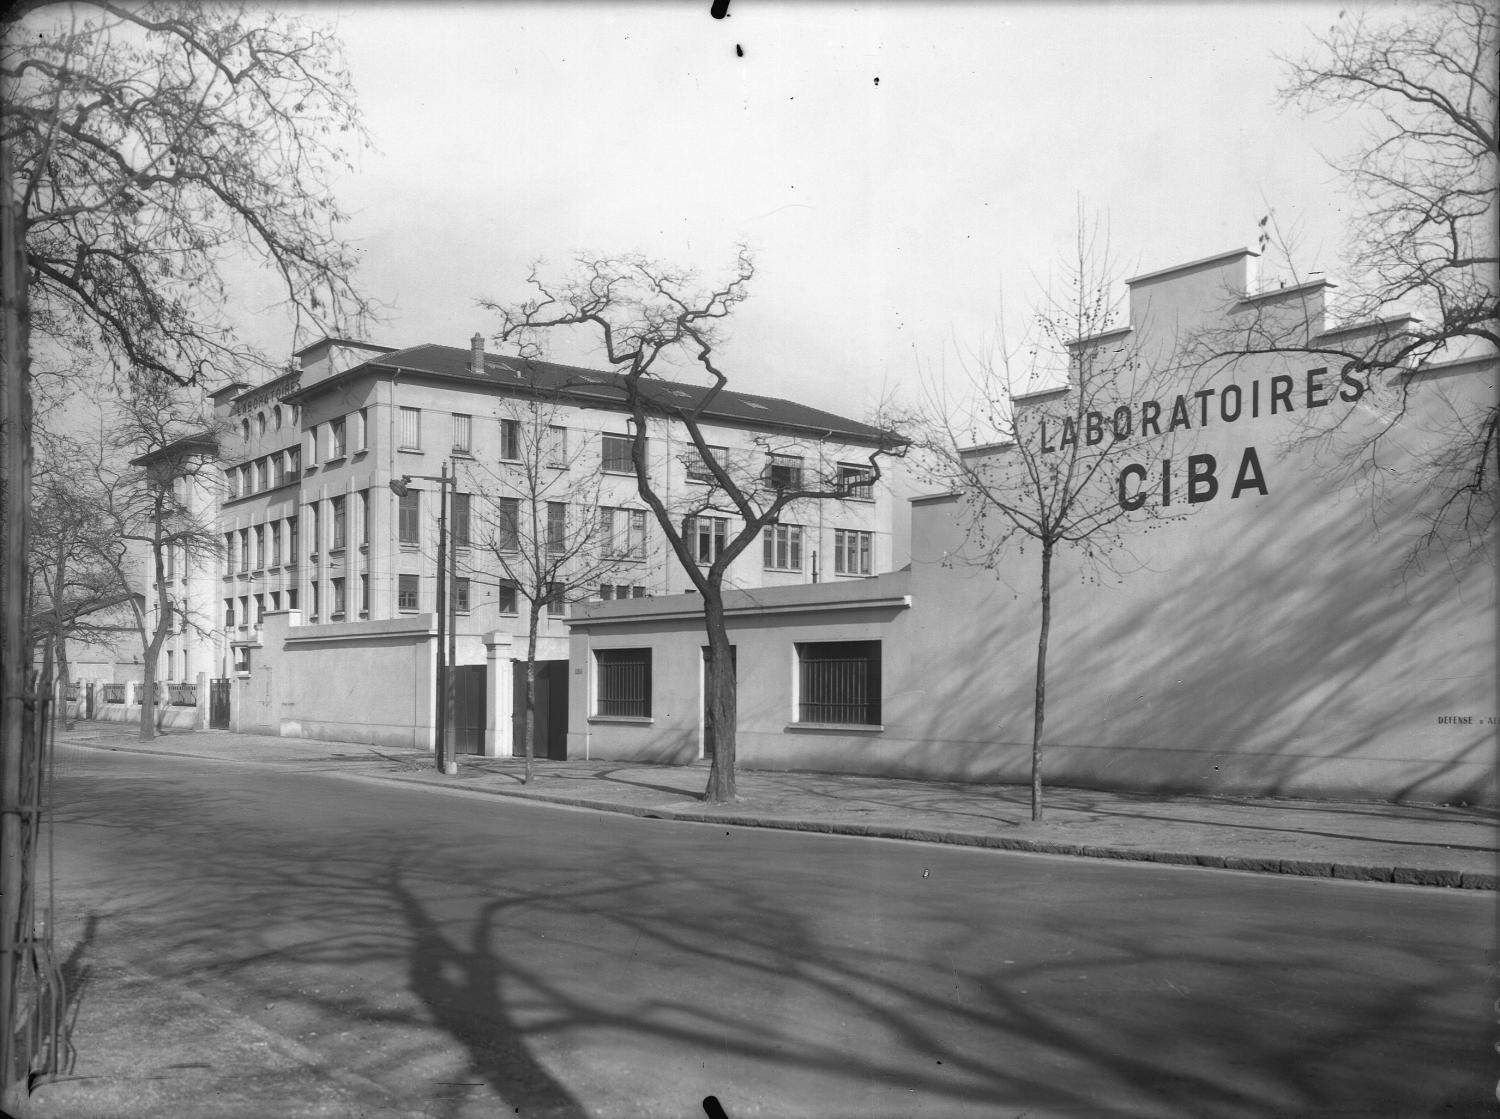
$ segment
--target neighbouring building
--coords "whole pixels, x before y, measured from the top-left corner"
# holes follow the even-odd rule
[[[586,591],[596,599],[638,599],[681,591],[690,585],[641,498],[629,456],[629,415],[618,378],[611,373],[486,353],[477,334],[468,349],[428,344],[400,350],[342,339],[325,339],[300,351],[287,373],[260,386],[229,385],[214,395],[225,487],[219,512],[225,564],[218,574],[223,663],[234,682],[237,730],[430,747],[433,733],[439,507],[444,471],[455,477],[448,534],[456,549],[454,595],[462,752],[511,753],[515,667],[526,655],[525,602],[477,527],[516,518],[525,458],[522,427],[545,409],[547,450],[537,469],[594,480],[587,509],[574,500],[549,501],[539,516],[606,518],[619,562]],[[818,477],[871,478],[843,501],[801,501],[731,566],[727,583],[740,588],[858,582],[906,562],[894,549],[891,479],[869,477],[870,457],[887,437],[874,427],[789,401],[725,391],[705,411],[704,432],[718,460],[791,485],[806,472]],[[705,472],[679,421],[659,413],[649,420],[650,475],[669,508],[693,509],[688,536],[700,559],[709,562],[743,522],[732,508],[700,508]],[[553,603],[537,640],[547,752],[562,757],[567,734],[567,606]],[[665,401],[692,403],[703,387],[654,381]]]
[[[1475,540],[1454,539],[1414,552],[1444,497],[1427,467],[1494,406],[1494,357],[1401,370],[1378,391],[1366,376],[1302,354],[1257,354],[1206,372],[1169,363],[1184,338],[1276,317],[1305,322],[1314,342],[1392,324],[1325,324],[1326,283],[1254,291],[1251,252],[1241,250],[1132,279],[1128,325],[1078,345],[1129,344],[1166,374],[1153,396],[1097,420],[1103,432],[1118,424],[1127,452],[1146,417],[1184,437],[1171,460],[1123,455],[1108,483],[1123,503],[1164,502],[1185,516],[1140,524],[1118,579],[1090,577],[1066,550],[1057,558],[1049,661],[1044,781],[1116,789],[1496,804],[1495,570]],[[772,588],[736,594],[727,605],[739,688],[737,756],[741,766],[986,782],[1029,780],[1039,601],[1036,549],[1004,551],[995,570],[977,560],[965,494],[941,493],[912,501],[911,568],[856,583]],[[703,756],[703,624],[691,596],[587,604],[571,617],[571,756],[685,764]],[[1348,455],[1361,447],[1375,472],[1351,481]],[[1014,449],[998,446],[974,451],[1001,469]],[[1370,435],[1394,423],[1392,433],[1372,445]]]

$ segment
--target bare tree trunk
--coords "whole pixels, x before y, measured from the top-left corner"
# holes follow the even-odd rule
[[[141,713],[140,717],[139,738],[144,741],[156,737],[155,717],[156,711],[156,659],[154,650],[149,650],[143,658],[143,680],[140,698]]]
[[[713,750],[705,798],[707,803],[726,803],[736,800],[735,761],[737,722],[737,682],[721,594],[716,586],[704,595],[705,625],[709,642],[709,656],[705,671],[705,685],[708,701],[707,719],[712,738]]]
[[[1044,542],[1042,550],[1041,593],[1041,621],[1038,645],[1034,708],[1031,780],[1031,819],[1039,823],[1043,818],[1043,800],[1042,773],[1043,751],[1042,739],[1045,714],[1045,686],[1047,649],[1050,626],[1052,545]]]
[[[526,680],[524,704],[523,734],[525,745],[525,763],[523,783],[528,785],[532,778],[535,741],[536,642],[539,625],[540,604],[534,599],[530,607],[528,649],[526,665]]]
[[[62,711],[65,729],[72,730],[76,723],[68,706],[67,690],[70,685],[70,664],[67,656],[66,635],[59,635],[57,641],[57,655],[60,703]]]

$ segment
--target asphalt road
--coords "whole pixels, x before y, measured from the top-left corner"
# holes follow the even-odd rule
[[[759,1116],[1336,1116],[1492,1115],[1500,1028],[1489,1005],[1495,898],[1488,894],[1267,876],[646,820],[365,780],[303,766],[235,764],[69,749],[59,762],[55,864],[67,929],[84,929],[82,951],[112,953],[179,981],[377,1082],[434,1116],[704,1116],[703,1098],[713,1094],[731,1119]]]

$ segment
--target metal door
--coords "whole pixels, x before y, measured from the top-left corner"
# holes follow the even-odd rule
[[[565,760],[567,755],[568,660],[536,661],[535,723],[536,735],[535,757],[553,760]],[[525,757],[525,713],[526,663],[516,660],[513,671],[513,756]]]
[[[454,693],[452,740],[456,754],[483,755],[487,709],[486,698],[487,667],[483,665],[463,665],[452,668]]]
[[[210,681],[210,715],[209,724],[212,729],[228,729],[230,724],[230,680],[226,678],[215,678]]]

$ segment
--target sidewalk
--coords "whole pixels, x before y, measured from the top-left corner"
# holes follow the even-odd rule
[[[59,746],[133,750],[234,761],[312,766],[366,776],[656,818],[868,836],[1046,853],[1442,887],[1495,890],[1500,866],[1500,812],[1495,809],[1261,798],[1156,796],[1058,788],[1046,790],[1044,823],[1031,823],[1028,788],[818,774],[739,771],[737,804],[711,807],[700,800],[708,770],[702,765],[683,767],[595,761],[536,761],[531,785],[522,785],[524,763],[520,759],[462,757],[458,776],[441,776],[428,752],[222,732],[171,732],[142,744],[130,726],[81,722],[74,732],[58,732]]]

